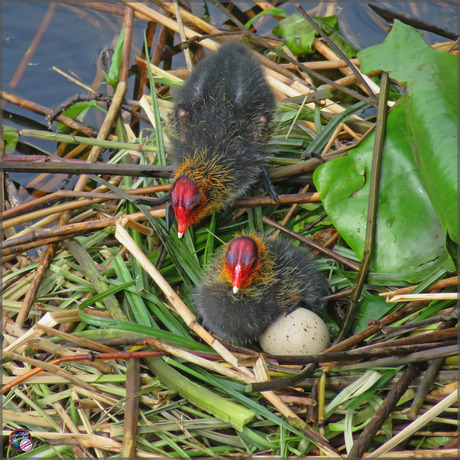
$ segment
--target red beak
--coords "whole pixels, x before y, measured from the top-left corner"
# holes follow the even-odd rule
[[[184,208],[182,206],[175,208],[175,213],[178,223],[178,238],[182,238],[183,234],[186,232],[190,225],[190,223],[187,219],[186,217]]]
[[[233,273],[233,294],[237,294],[239,290],[242,286],[245,280],[246,274],[245,272],[243,275],[243,266],[239,263],[237,263],[234,268]],[[244,274],[244,278],[243,277]]]

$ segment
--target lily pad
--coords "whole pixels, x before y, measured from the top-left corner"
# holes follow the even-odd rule
[[[406,83],[408,102],[406,121],[418,172],[439,219],[444,228],[454,242],[458,243],[457,223],[458,219],[457,205],[458,145],[458,60],[456,56],[432,48],[424,42],[419,31],[396,20],[393,29],[383,43],[362,51],[358,54],[363,72],[381,69],[389,72],[391,77],[400,83]]]
[[[433,75],[439,77],[441,70],[451,77],[449,83],[435,83],[425,84],[423,91],[418,85],[408,85],[408,91],[388,115],[379,192],[376,238],[371,266],[372,272],[391,274],[395,280],[418,282],[433,268],[447,262],[444,227],[450,233],[456,229],[456,191],[457,175],[456,142],[454,147],[450,138],[457,133],[454,129],[447,134],[440,124],[444,123],[451,129],[456,116],[451,113],[456,102],[456,77],[451,75],[457,64],[450,59],[448,64],[441,57],[442,63]],[[369,185],[373,148],[375,137],[373,133],[346,156],[326,163],[316,170],[314,180],[327,213],[342,236],[359,258],[363,258],[369,195]],[[397,61],[400,65],[400,71],[395,78],[402,81],[404,76],[403,63],[418,62],[420,70],[435,65],[431,48],[423,42],[415,29],[402,25],[393,29],[383,45],[378,45],[360,53],[362,69],[366,72],[379,66],[391,71],[388,62]],[[427,123],[436,123],[444,134],[444,139],[440,138]],[[439,94],[447,89],[455,101],[445,101]],[[432,100],[438,97],[437,104],[432,103],[429,108],[421,99]],[[401,33],[400,27],[412,29],[414,32]],[[425,110],[435,112],[437,116],[421,113]],[[399,40],[391,36],[399,33]],[[405,58],[398,56],[398,52],[404,54]],[[425,44],[422,48],[419,39]]]
[[[299,13],[295,13],[284,18],[271,32],[278,38],[285,38],[285,44],[295,56],[303,56],[314,52],[313,45],[317,32],[303,16]],[[337,15],[325,17],[315,17],[313,18],[316,23],[334,42],[348,57],[356,56],[357,49],[342,36],[339,29]]]
[[[404,97],[388,116],[379,193],[375,246],[371,266],[372,272],[393,274],[395,278],[414,282],[417,277],[423,278],[423,270],[428,263],[430,265],[445,253],[444,248],[445,234],[418,174],[412,150],[408,129],[406,125],[408,98]],[[326,163],[317,169],[314,175],[315,183],[326,211],[339,232],[361,260],[363,256],[366,229],[370,175],[375,134],[372,134],[346,156]]]

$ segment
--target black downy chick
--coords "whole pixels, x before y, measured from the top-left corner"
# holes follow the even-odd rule
[[[270,196],[278,202],[278,197],[268,176],[265,166],[268,153],[267,142],[272,132],[275,101],[273,93],[265,79],[262,69],[248,49],[234,41],[221,46],[218,51],[200,62],[175,97],[175,103],[170,117],[173,139],[173,162],[176,167],[173,185],[169,195],[172,208],[178,221],[178,232],[179,238],[193,224],[216,211],[227,207],[244,194],[261,177]]]
[[[295,246],[284,240],[270,240],[251,234],[236,237],[225,246],[223,254],[214,258],[206,272],[200,286],[193,295],[199,314],[199,319],[203,326],[211,332],[238,345],[244,345],[257,341],[266,329],[279,317],[303,306],[319,314],[325,307],[324,297],[330,293],[327,281],[316,269],[308,251],[304,248]]]

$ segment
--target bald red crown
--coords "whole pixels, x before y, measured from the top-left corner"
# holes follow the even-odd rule
[[[198,220],[198,215],[201,208],[202,201],[202,197],[195,182],[186,177],[179,177],[174,184],[170,196],[171,204],[178,222],[178,234],[180,238],[185,232],[194,222]]]
[[[259,252],[257,244],[252,238],[245,236],[240,236],[230,243],[225,256],[225,267],[230,277],[235,295],[240,289],[245,287],[250,284],[255,274],[259,267]]]

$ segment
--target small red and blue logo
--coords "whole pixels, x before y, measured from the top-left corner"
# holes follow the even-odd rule
[[[12,432],[9,438],[9,442],[12,448],[18,451],[23,452],[27,452],[31,450],[33,446],[32,437],[28,431],[21,429],[19,429]]]

